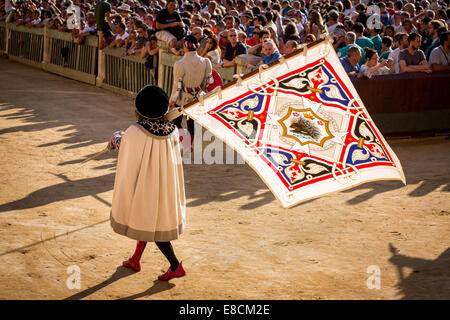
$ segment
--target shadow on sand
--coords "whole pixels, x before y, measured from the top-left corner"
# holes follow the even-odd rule
[[[397,267],[400,280],[397,286],[399,293],[404,296],[400,299],[411,300],[415,299],[450,300],[450,247],[446,249],[443,253],[434,260],[429,260],[417,257],[410,257],[402,254],[398,254],[398,249],[391,244],[389,244],[392,256],[388,261]],[[412,271],[406,278],[404,268],[412,269]]]

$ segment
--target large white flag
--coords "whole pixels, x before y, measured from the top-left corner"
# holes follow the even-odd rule
[[[331,44],[325,39],[316,42],[311,46],[270,65],[265,69],[250,74],[197,101],[186,106],[185,113],[241,154],[245,160],[260,176],[284,207],[290,207],[300,202],[332,192],[352,187],[368,181],[392,179],[406,182],[400,162],[375,125],[342,66]]]

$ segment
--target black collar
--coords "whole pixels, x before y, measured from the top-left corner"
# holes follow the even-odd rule
[[[155,119],[157,120],[145,119],[147,120],[143,120],[136,122],[150,133],[154,135],[161,136],[165,136],[169,135],[177,128],[175,124],[171,121],[167,121],[163,119]]]

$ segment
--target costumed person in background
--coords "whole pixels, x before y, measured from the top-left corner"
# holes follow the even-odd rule
[[[197,98],[202,92],[206,92],[207,86],[213,82],[211,61],[207,58],[200,57],[197,52],[199,45],[199,43],[195,36],[189,35],[184,38],[183,42],[184,54],[183,58],[175,63],[173,69],[173,83],[172,92],[170,98],[170,108],[176,107],[178,108],[182,107]],[[194,138],[194,121],[190,118],[187,122],[187,128],[191,136],[191,146]],[[174,119],[173,121],[177,126],[178,128],[182,128],[182,120],[185,116]]]
[[[103,49],[105,45],[105,41],[107,37],[111,32],[111,29],[108,20],[110,19],[110,15],[112,10],[111,4],[106,0],[101,0],[96,2],[95,9],[95,16],[97,31],[99,39],[99,49]]]
[[[115,132],[107,146],[109,150],[118,149],[119,151],[110,219],[112,229],[117,233],[138,241],[133,257],[123,262],[124,266],[140,272],[140,259],[147,242],[155,242],[158,247],[170,263],[170,267],[166,273],[158,277],[159,280],[168,280],[185,275],[182,263],[178,261],[170,241],[177,239],[184,230],[186,205],[183,172],[179,143],[179,134],[176,126],[172,121],[168,121],[165,117],[169,109],[169,99],[167,95],[161,88],[154,86],[146,86],[136,95],[136,105],[135,114],[138,121],[128,127],[125,132]]]

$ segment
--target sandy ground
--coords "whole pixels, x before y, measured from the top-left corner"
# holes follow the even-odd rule
[[[448,166],[450,157],[449,141],[442,137],[408,140],[388,140],[402,163],[407,181],[406,187],[397,181],[375,182],[306,202],[290,209],[283,209],[254,171],[245,164],[223,165],[192,164],[184,166],[187,202],[187,229],[180,239],[172,243],[186,270],[188,275],[166,283],[157,281],[157,276],[169,266],[154,244],[147,247],[142,259],[142,272],[135,273],[121,267],[121,262],[134,251],[135,242],[112,232],[108,222],[117,154],[111,153],[80,166],[82,160],[102,149],[113,131],[126,128],[133,120],[133,99],[2,59],[0,65],[0,299],[418,299],[450,299],[450,171]],[[68,288],[67,279],[74,276],[71,265],[80,271],[80,288]],[[370,289],[367,283],[376,285],[377,271],[380,286]]]

